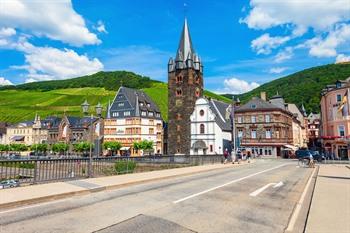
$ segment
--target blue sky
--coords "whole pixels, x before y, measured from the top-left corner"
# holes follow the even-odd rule
[[[93,73],[102,70],[129,70],[162,81],[167,81],[167,63],[170,56],[175,56],[184,19],[184,3],[187,3],[187,16],[193,43],[204,64],[205,88],[221,93],[242,93],[274,79],[309,67],[341,61],[350,60],[350,0],[319,0],[309,1],[287,0],[236,0],[189,0],[185,1],[173,0],[164,1],[158,0],[135,0],[131,1],[113,0],[106,1],[86,0],[33,1],[29,0],[0,0],[0,84],[19,83],[46,80],[70,78]]]

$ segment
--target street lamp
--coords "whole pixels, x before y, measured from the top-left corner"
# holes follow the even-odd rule
[[[81,103],[81,105],[84,115],[87,115],[88,114],[90,105],[87,101],[86,99],[82,105]]]
[[[100,154],[100,132],[101,128],[100,130],[101,125],[100,121],[102,113],[103,108],[100,102],[99,101],[95,108],[97,116],[98,116],[98,125],[99,123],[98,132],[97,147],[97,156],[101,155]]]
[[[101,117],[102,113],[102,110],[103,108],[100,102],[99,101],[95,108],[96,110],[96,112],[99,117]]]

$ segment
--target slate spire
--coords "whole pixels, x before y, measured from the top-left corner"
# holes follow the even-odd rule
[[[187,20],[185,17],[182,33],[180,38],[180,42],[178,48],[176,57],[176,61],[182,61],[185,59],[187,60],[190,55],[192,61],[193,60],[194,60],[192,56],[195,54],[195,51],[193,47],[190,34],[189,29],[187,22]]]

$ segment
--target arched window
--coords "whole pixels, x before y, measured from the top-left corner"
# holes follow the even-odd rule
[[[181,89],[177,89],[176,92],[176,96],[182,96],[182,90]]]
[[[183,81],[183,77],[181,76],[177,76],[176,78],[176,82],[179,83]]]
[[[205,128],[204,124],[200,124],[200,134],[204,134],[205,132]]]
[[[204,110],[202,108],[199,113],[200,113],[200,116],[204,116]]]
[[[200,82],[200,77],[198,76],[195,77],[195,81],[198,85]]]

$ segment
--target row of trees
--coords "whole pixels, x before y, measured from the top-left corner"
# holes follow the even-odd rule
[[[60,142],[61,143],[56,143],[49,147],[49,145],[44,143],[38,144],[34,144],[28,147],[28,146],[21,144],[10,144],[8,145],[0,144],[0,154],[7,153],[12,151],[15,152],[19,152],[28,151],[29,148],[32,151],[44,153],[44,154],[49,150],[59,154],[64,154],[68,151],[70,146],[66,143]],[[143,140],[144,141],[134,142],[133,144],[133,148],[138,151],[139,150],[146,151],[150,152],[153,148],[153,141]],[[73,145],[74,151],[82,154],[86,154],[90,150],[90,146],[94,149],[94,145],[88,142],[84,141]],[[103,149],[111,151],[112,155],[116,154],[122,147],[122,144],[119,142],[103,142]]]

